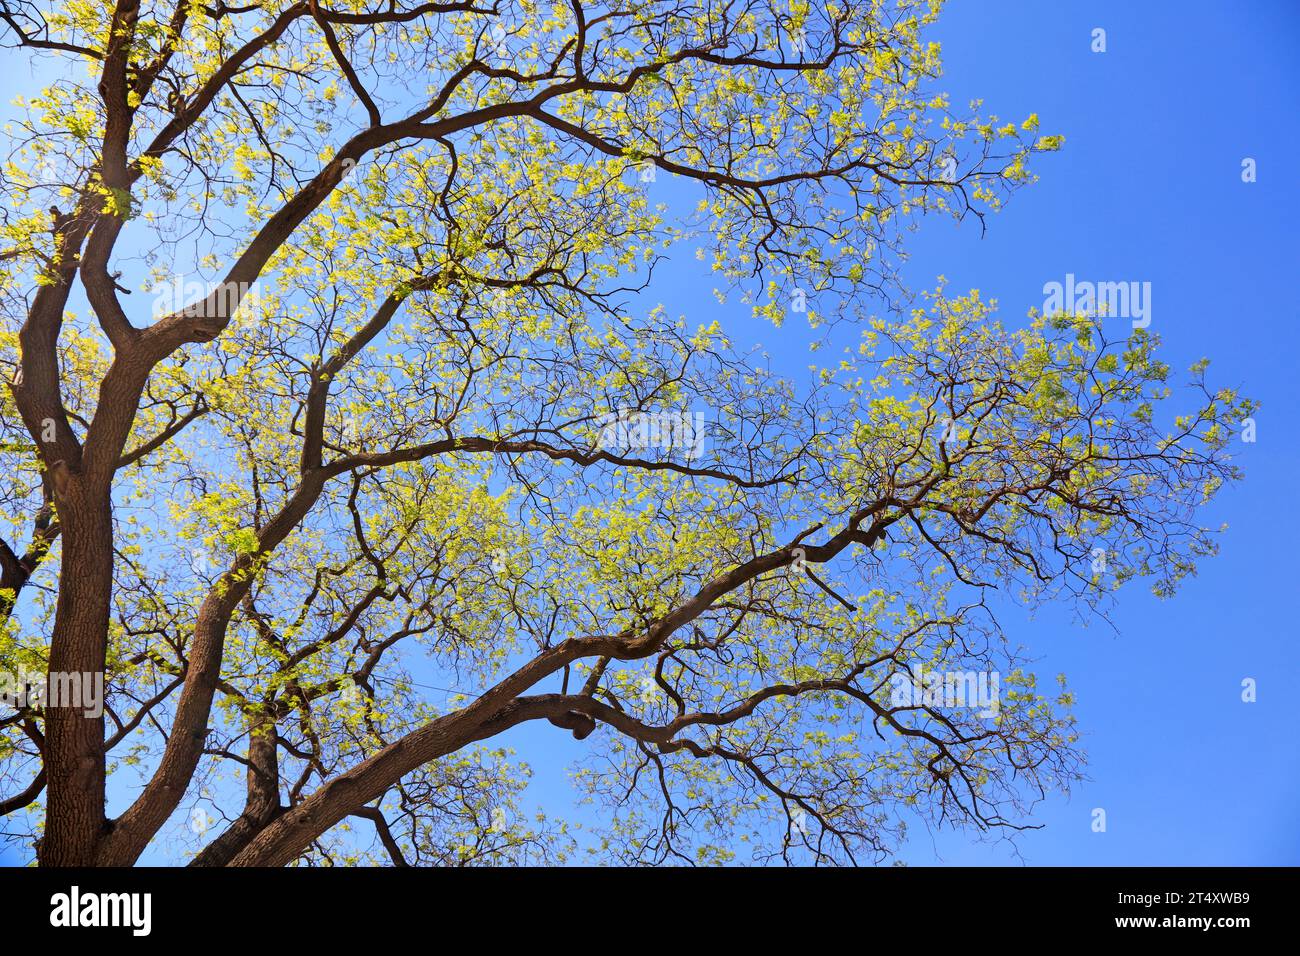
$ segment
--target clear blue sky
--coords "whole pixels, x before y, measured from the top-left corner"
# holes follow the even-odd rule
[[[1300,5],[1288,2],[1188,3],[954,2],[941,25],[948,84],[955,94],[981,95],[1002,116],[1039,112],[1044,131],[1066,135],[1064,151],[1039,164],[1040,182],[1018,194],[983,239],[944,226],[924,232],[911,264],[916,283],[942,270],[956,289],[974,286],[1000,299],[1007,321],[1041,300],[1042,284],[1066,274],[1152,282],[1153,319],[1175,369],[1208,354],[1218,382],[1239,386],[1262,402],[1257,444],[1242,445],[1247,481],[1222,499],[1215,516],[1230,523],[1219,554],[1172,601],[1158,601],[1140,587],[1123,592],[1115,619],[1121,633],[1073,627],[1061,615],[1022,619],[1011,632],[1042,656],[1041,673],[1067,672],[1079,697],[1077,712],[1090,758],[1089,782],[1038,815],[1047,828],[1020,840],[1024,858],[1035,864],[1300,864],[1300,746],[1291,727],[1291,692],[1300,673],[1294,600],[1300,520],[1295,487],[1300,431],[1295,388],[1300,314],[1294,285],[1300,276],[1300,189],[1294,169],[1300,146],[1294,117],[1300,104]],[[910,862],[984,863],[1008,861],[1006,849],[916,840]],[[1241,680],[1258,680],[1258,703],[1241,703]],[[1242,158],[1258,160],[1258,182],[1241,182]],[[1093,807],[1107,809],[1107,833],[1091,832]],[[1091,30],[1106,29],[1107,53],[1090,52]]]
[[[1037,161],[1040,182],[1018,193],[981,240],[978,228],[930,218],[911,240],[907,277],[913,288],[928,288],[941,273],[954,291],[974,287],[1001,301],[1003,321],[1014,324],[1043,300],[1042,285],[1071,273],[1082,278],[1152,282],[1153,322],[1176,369],[1208,354],[1214,382],[1235,385],[1262,402],[1256,444],[1244,448],[1245,484],[1221,497],[1212,518],[1230,523],[1220,554],[1171,601],[1159,602],[1140,586],[1124,591],[1114,616],[1119,635],[1104,627],[1080,628],[1063,612],[1004,615],[1009,635],[1039,658],[1039,674],[1068,673],[1089,758],[1088,782],[1040,807],[1033,821],[1046,826],[1019,838],[1019,859],[1005,844],[972,844],[969,834],[913,834],[901,857],[914,864],[1300,864],[1300,749],[1287,696],[1300,680],[1294,605],[1300,521],[1295,503],[1300,426],[1294,390],[1297,376],[1300,258],[1297,108],[1300,104],[1300,4],[1289,2],[1152,3],[953,0],[937,29],[954,104],[982,96],[989,110],[1010,121],[1038,112],[1044,132],[1067,137],[1063,151]],[[775,355],[774,370],[796,371],[806,364],[805,331],[794,321],[781,331],[754,325],[746,307],[721,308],[701,290],[694,264],[674,262],[658,276],[652,298],[694,322],[722,321],[737,343],[760,342]],[[590,821],[592,810],[576,807],[567,769],[589,746],[546,724],[516,729],[504,738],[537,772],[527,799],[559,817]],[[1241,680],[1258,680],[1258,703],[1240,702]],[[1091,30],[1106,29],[1107,53],[1091,53]],[[1241,182],[1241,160],[1257,160],[1258,182]],[[1107,810],[1107,833],[1090,829],[1095,806]]]

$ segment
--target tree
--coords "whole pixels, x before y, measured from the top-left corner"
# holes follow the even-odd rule
[[[9,672],[49,675],[46,699],[19,701],[1,719],[6,813],[27,824],[41,864],[131,864],[174,821],[195,814],[199,865],[255,865],[380,856],[397,864],[559,859],[570,845],[564,823],[521,821],[517,801],[527,771],[492,740],[520,723],[545,720],[590,748],[579,782],[612,807],[601,845],[613,859],[722,860],[752,831],[758,855],[833,861],[886,858],[909,815],[996,834],[1016,831],[1042,793],[1077,779],[1081,760],[1065,687],[1042,693],[985,599],[994,590],[1101,614],[1120,583],[1146,576],[1165,594],[1215,545],[1196,513],[1236,471],[1227,448],[1252,403],[1190,371],[1191,411],[1159,426],[1172,377],[1146,329],[1113,339],[1104,317],[1056,313],[1004,330],[979,294],[909,297],[895,275],[904,233],[925,212],[983,221],[1061,139],[951,104],[936,88],[940,50],[925,37],[938,12],[926,2],[663,2],[334,0],[0,3],[6,38],[55,77],[10,128],[0,228],[4,397],[3,663]],[[665,257],[696,246],[743,321],[807,318],[815,345],[857,321],[862,339],[802,387],[765,372],[720,323],[693,326],[643,302]],[[103,714],[55,698],[56,677],[105,674]],[[953,681],[994,675],[1001,691],[982,711],[947,700]],[[693,212],[655,199],[656,177],[699,202]],[[456,684],[446,698],[421,685],[432,673]]]

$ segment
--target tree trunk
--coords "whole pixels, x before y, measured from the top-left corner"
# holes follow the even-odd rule
[[[198,867],[213,867],[224,866],[253,839],[280,812],[277,740],[277,728],[273,719],[252,723],[248,748],[247,797],[245,809],[232,825],[196,856],[190,865]]]
[[[79,683],[92,679],[89,675],[104,674],[113,570],[111,501],[107,489],[90,489],[66,474],[54,476],[57,484],[67,485],[57,497],[63,542],[59,588],[49,661],[49,675],[73,675]],[[91,866],[105,824],[104,715],[86,717],[87,706],[67,706],[68,700],[53,700],[47,693],[44,763],[48,784],[45,830],[38,857],[42,866]]]

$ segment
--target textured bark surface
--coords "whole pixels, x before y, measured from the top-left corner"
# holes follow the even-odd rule
[[[73,486],[59,496],[60,515],[64,528],[63,559],[55,627],[51,642],[50,671],[65,674],[103,674],[105,662],[107,630],[112,583],[112,541],[111,512],[106,495],[96,495],[99,501],[88,501],[83,489]],[[86,717],[83,707],[49,706],[46,712],[47,823],[40,856],[42,865],[92,865],[104,827],[105,764],[104,747],[104,717]]]

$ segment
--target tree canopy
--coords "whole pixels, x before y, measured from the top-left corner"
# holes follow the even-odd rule
[[[656,863],[770,859],[879,862],[895,853],[909,817],[999,835],[1030,825],[1035,801],[1079,778],[1082,759],[1066,686],[1039,687],[1024,651],[1004,634],[988,597],[1070,602],[1084,615],[1103,614],[1116,587],[1140,577],[1166,595],[1215,545],[1197,512],[1236,472],[1228,447],[1252,402],[1160,361],[1158,335],[1094,315],[1055,313],[1005,327],[979,292],[909,294],[897,275],[907,232],[926,214],[983,222],[1032,177],[1030,159],[1062,145],[1030,116],[1008,121],[940,90],[940,48],[927,37],[940,5],[912,0],[638,0],[634,3],[341,0],[0,2],[0,35],[46,84],[19,98],[0,187],[0,362],[4,367],[0,665],[12,674],[106,674],[104,713],[29,701],[0,712],[0,801],[9,829],[45,864],[129,864],[193,812],[196,864],[257,865],[354,860],[406,864],[564,861],[576,844],[567,822],[520,813],[528,770],[495,737],[532,720],[585,741],[575,782],[608,810],[593,848],[603,859]],[[735,321],[702,323],[651,304],[669,259],[702,259]],[[854,342],[823,349],[807,385],[773,374],[752,354],[756,328],[806,322],[811,343]],[[925,672],[999,676],[994,712],[893,693]],[[656,198],[665,181],[690,203]]]

